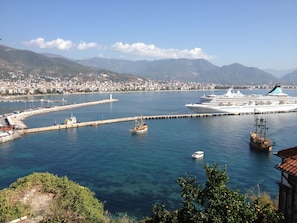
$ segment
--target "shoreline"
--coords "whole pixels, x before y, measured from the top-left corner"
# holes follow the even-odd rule
[[[96,92],[81,92],[65,93],[61,94],[57,93],[48,94],[50,93],[42,94],[22,95],[10,95],[0,96],[0,101],[1,103],[1,99],[6,99],[23,98],[34,97],[43,96],[47,96],[68,95],[87,94],[113,94],[124,93],[143,92],[190,92],[195,91],[199,92],[208,91],[219,91],[227,89],[228,88],[221,87],[223,88],[209,89],[211,88],[197,89],[192,89],[172,90],[153,90],[149,91],[145,90],[133,91],[112,91],[114,92],[109,91],[103,92],[104,91]],[[270,88],[270,86],[265,87],[267,88],[256,88],[255,90],[271,89]],[[248,88],[243,86],[242,88],[235,88],[238,89],[248,89]],[[294,88],[289,88],[283,87],[283,89],[296,89]]]
[[[194,89],[190,89],[170,90],[153,90],[149,91],[147,90],[143,90],[131,91],[133,90],[125,91],[110,91],[102,92],[104,91],[96,92],[79,92],[65,93],[61,94],[57,93],[35,94],[29,95],[5,95],[0,96],[0,103],[1,103],[3,98],[5,100],[23,98],[36,97],[47,96],[68,95],[91,94],[121,94],[125,93],[144,92],[190,92],[194,91],[198,92],[211,91],[220,91],[228,89],[228,87],[222,87],[220,88],[210,88]],[[272,85],[268,85],[262,88],[254,88],[251,90],[264,90],[271,89],[271,86],[275,86],[273,84]],[[296,90],[297,86],[295,85],[290,86],[292,87],[288,87],[288,85],[283,85],[282,88],[285,89],[292,90]],[[241,87],[235,89],[244,90],[248,90],[250,89],[246,86]]]
[[[163,90],[145,91],[122,91],[108,92],[110,91],[104,92],[84,92],[66,93],[60,94],[56,93],[50,94],[42,94],[24,95],[16,95],[0,96],[0,101],[1,103],[1,99],[7,100],[9,99],[34,97],[47,96],[67,95],[71,95],[88,94],[117,94],[139,92],[178,92],[197,91],[210,91],[210,89],[195,89],[191,90]],[[222,90],[220,89],[214,89],[217,90]]]

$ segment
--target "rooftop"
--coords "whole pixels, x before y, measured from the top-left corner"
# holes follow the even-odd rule
[[[276,165],[276,168],[291,175],[296,176],[297,176],[297,147],[293,147],[291,148],[285,149],[278,152],[277,153],[276,155],[282,158],[282,163]]]

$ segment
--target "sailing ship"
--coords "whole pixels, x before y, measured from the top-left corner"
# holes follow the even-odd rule
[[[144,133],[148,131],[148,126],[145,122],[144,124],[144,121],[142,117],[135,119],[134,125],[130,130],[131,133],[134,134],[139,134]]]
[[[260,118],[256,117],[255,120],[255,130],[254,132],[250,132],[250,148],[262,151],[272,151],[272,144],[270,139],[266,137],[267,130],[266,119],[262,118],[262,117]]]

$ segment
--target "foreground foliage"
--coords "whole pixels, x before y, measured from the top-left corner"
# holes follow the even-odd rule
[[[41,222],[79,222],[83,223],[92,222],[106,222],[133,223],[134,221],[127,216],[115,219],[105,211],[101,202],[95,198],[93,193],[87,188],[81,186],[70,180],[66,177],[61,178],[48,173],[34,173],[30,175],[19,179],[7,188],[0,191],[0,222],[8,222],[14,219],[24,216],[34,217],[42,215],[43,218]],[[275,210],[273,203],[267,196],[254,196],[249,200],[247,195],[229,189],[226,185],[229,179],[226,173],[226,168],[221,171],[216,163],[213,167],[206,165],[205,168],[207,180],[204,188],[198,183],[196,177],[187,176],[179,178],[177,181],[181,188],[181,195],[184,202],[179,210],[171,211],[167,210],[165,204],[160,205],[154,205],[152,217],[142,220],[143,223],[214,223],[233,223],[237,222],[254,223],[276,223],[283,219],[283,215]],[[31,199],[33,195],[38,193],[47,195],[50,199],[48,207],[44,209],[36,211],[30,202],[24,202],[25,198]]]
[[[226,185],[229,179],[226,173],[226,167],[224,170],[220,170],[218,164],[215,164],[213,168],[206,164],[205,168],[207,180],[204,189],[196,182],[196,177],[187,176],[184,178],[180,177],[177,181],[181,188],[181,195],[183,200],[183,204],[180,210],[170,211],[166,209],[165,204],[160,205],[154,205],[153,210],[153,217],[143,220],[143,222],[150,223],[158,223],[156,222],[171,223],[175,222],[178,223],[184,222],[185,223],[206,223],[210,222],[223,223],[236,223],[240,222],[253,223],[276,223],[283,219],[283,215],[274,209],[273,205],[261,202],[260,198],[256,198],[250,202],[245,194],[241,194],[237,191],[230,190]]]
[[[43,222],[105,222],[103,204],[95,198],[93,193],[88,189],[77,184],[65,177],[60,178],[48,173],[34,173],[30,175],[19,179],[8,187],[0,192],[0,222],[7,222],[14,219],[22,217],[26,215],[31,215],[30,217],[41,214],[41,213],[33,213],[32,207],[22,201],[25,194],[32,190],[51,195],[53,199],[48,209],[42,213],[43,216]]]

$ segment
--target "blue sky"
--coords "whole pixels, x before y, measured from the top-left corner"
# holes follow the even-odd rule
[[[140,0],[1,0],[0,7],[0,44],[19,49],[25,49],[40,53],[53,53],[76,59],[99,57],[135,60],[154,60],[168,58],[178,58],[205,59],[218,66],[228,65],[234,63],[238,63],[251,67],[279,69],[279,70],[297,68],[297,0]]]

